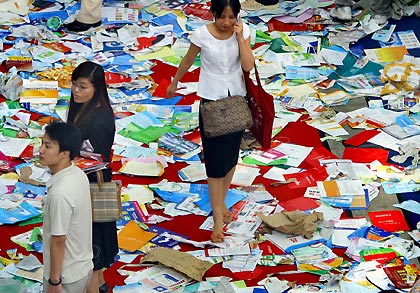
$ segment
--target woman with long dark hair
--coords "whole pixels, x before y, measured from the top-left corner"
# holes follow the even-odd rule
[[[241,6],[239,0],[211,0],[211,11],[214,17],[214,21],[195,30],[191,38],[191,44],[167,90],[167,96],[172,97],[177,89],[178,83],[194,62],[196,57],[200,52],[201,66],[197,94],[201,99],[201,104],[231,96],[239,95],[246,96],[246,90],[243,75],[243,71],[249,72],[254,66],[254,58],[250,44],[250,29],[239,17]],[[214,224],[211,238],[212,242],[222,242],[224,238],[223,225],[232,221],[232,216],[225,203],[226,196],[233,177],[238,159],[239,150],[243,131],[233,133],[212,138],[206,136],[203,130],[203,125],[200,112],[200,132],[203,148],[204,157]]]
[[[82,63],[73,71],[72,75],[71,96],[67,119],[68,123],[76,125],[80,130],[82,134],[83,140],[88,142],[93,148],[93,152],[102,155],[104,161],[110,162],[111,156],[111,148],[113,144],[115,133],[115,119],[108,95],[103,67],[93,62],[87,61]],[[113,222],[93,223],[93,254],[94,272],[87,292],[97,292],[102,284],[104,284],[101,288],[107,292],[103,277],[103,269],[108,267],[114,262],[114,258],[118,251],[118,247],[116,223],[114,220]],[[102,170],[105,183],[111,181],[112,175],[111,169]],[[87,174],[90,182],[97,182],[96,173]]]

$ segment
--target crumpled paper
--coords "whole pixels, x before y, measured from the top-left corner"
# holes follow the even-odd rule
[[[319,212],[314,212],[311,214],[306,214],[300,211],[292,211],[290,212],[282,212],[266,216],[260,212],[256,213],[258,217],[262,219],[263,222],[275,230],[286,234],[297,235],[301,235],[308,239],[312,237],[318,226],[317,222],[323,220],[323,214]]]
[[[22,0],[1,0],[0,3],[2,3],[0,9],[0,11],[8,12],[16,14],[25,15],[29,12],[29,5],[28,1]]]
[[[183,273],[189,277],[197,281],[202,281],[203,276],[207,270],[211,268],[214,264],[210,262],[201,260],[195,257],[190,254],[167,248],[161,247],[157,247],[149,252],[141,259],[141,263],[148,262],[158,262],[164,265],[172,268],[178,271]]]
[[[22,88],[23,82],[22,78],[18,75],[15,67],[12,67],[7,74],[4,74],[0,73],[0,94],[4,96],[5,98],[10,100],[15,101],[19,99],[19,94]]]
[[[420,68],[414,64],[407,62],[394,62],[384,66],[386,67],[382,70],[381,81],[385,83],[382,89],[381,94],[397,93],[401,91],[407,92],[408,91],[414,91],[420,87]]]
[[[399,147],[399,155],[396,155],[390,158],[393,161],[397,163],[404,163],[407,159],[411,157],[413,158],[412,162],[412,165],[415,169],[417,166],[419,157],[417,147],[418,146],[414,143],[407,143]]]
[[[22,26],[11,28],[12,35],[18,37],[22,37],[30,39],[33,39],[41,41],[59,41],[60,39],[59,37],[50,30],[44,25],[24,25],[26,26]]]

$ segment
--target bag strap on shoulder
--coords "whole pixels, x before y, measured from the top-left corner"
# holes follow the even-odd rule
[[[259,87],[263,87],[261,85],[260,77],[259,79],[259,74],[255,63],[254,65],[255,74],[257,82],[257,83]]]
[[[97,180],[99,191],[102,191],[103,183],[104,183],[104,179],[102,170],[99,170],[96,172],[97,176]]]
[[[261,86],[262,88],[260,79],[256,64],[254,62],[254,68],[257,84],[260,88]],[[244,75],[247,79],[251,80],[250,73],[250,72],[243,71]]]

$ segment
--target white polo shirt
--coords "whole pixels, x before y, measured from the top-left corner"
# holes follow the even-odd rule
[[[71,166],[64,169],[53,175],[47,183],[47,195],[43,209],[44,214],[43,231],[43,250],[44,278],[49,280],[50,274],[50,253],[51,235],[55,236],[66,235],[65,250],[64,260],[61,273],[62,283],[71,283],[77,281],[86,276],[93,267],[92,256],[93,258],[92,245],[92,215],[89,182],[85,173],[80,169],[72,164]]]
[[[201,65],[197,95],[202,98],[213,100],[221,99],[227,96],[229,91],[231,95],[240,95],[245,96],[246,92],[240,58],[238,41],[234,32],[229,39],[223,40],[218,40],[210,33],[206,25],[203,25],[194,32],[191,38],[192,43],[201,48],[200,56],[201,60]],[[250,31],[249,26],[243,23],[243,35],[246,40],[250,35]]]

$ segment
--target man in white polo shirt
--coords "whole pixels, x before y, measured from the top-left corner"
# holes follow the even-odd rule
[[[74,165],[71,161],[79,152],[82,144],[82,140],[80,132],[76,127],[62,122],[49,124],[46,128],[39,154],[41,164],[49,167],[53,175],[47,183],[47,196],[44,204],[43,243],[44,283],[44,292],[86,292],[89,281],[92,274],[93,265],[92,260],[93,255],[92,248],[92,228],[90,192],[88,179],[84,172]]]

